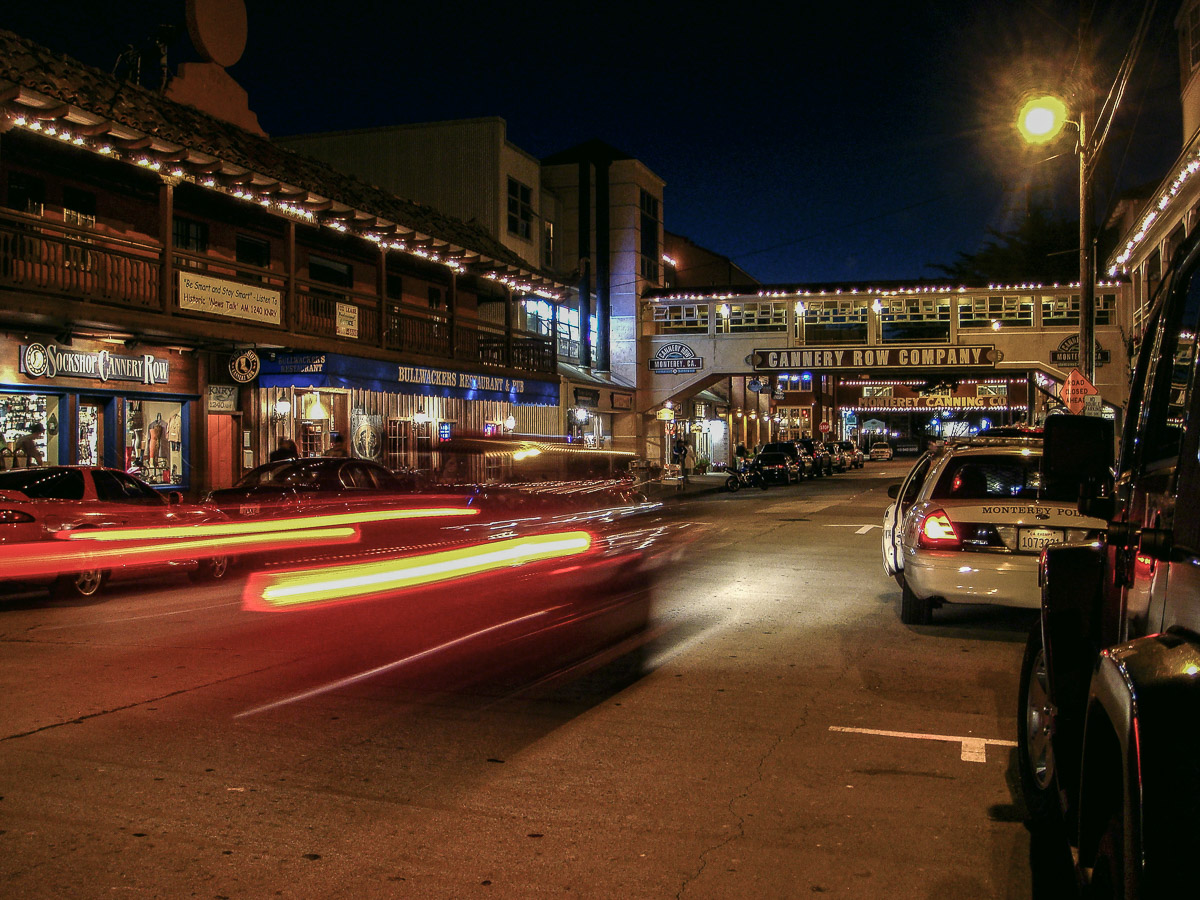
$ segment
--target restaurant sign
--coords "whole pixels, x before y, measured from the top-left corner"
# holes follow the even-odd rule
[[[97,379],[103,382],[112,380],[136,382],[149,385],[168,383],[170,376],[168,360],[157,358],[151,354],[128,356],[112,354],[107,351],[78,351],[59,347],[53,344],[30,343],[19,348],[19,370],[30,378],[80,377]]]
[[[915,346],[847,347],[842,346],[755,350],[749,358],[754,369],[771,371],[800,369],[823,372],[846,370],[892,369],[917,370],[953,368],[958,369],[991,369],[1001,358],[1001,353],[992,345]]]

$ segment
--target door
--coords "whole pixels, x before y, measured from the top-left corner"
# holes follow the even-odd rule
[[[214,490],[231,487],[237,479],[240,469],[238,462],[238,438],[240,430],[238,417],[230,414],[208,414],[207,419],[207,443],[209,467],[208,476],[210,488]]]
[[[903,569],[903,553],[901,545],[905,516],[916,500],[930,468],[933,459],[931,455],[926,454],[918,459],[901,484],[894,502],[885,511],[882,539],[882,547],[885,571],[890,575],[895,575]]]

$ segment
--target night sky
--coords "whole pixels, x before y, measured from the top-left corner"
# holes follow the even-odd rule
[[[539,158],[596,137],[639,159],[666,181],[664,227],[727,256],[764,282],[854,282],[940,278],[931,266],[980,247],[990,227],[1005,231],[1016,223],[1030,186],[1075,218],[1077,164],[1069,140],[1039,152],[1023,148],[1013,126],[1017,96],[1036,83],[1063,83],[1075,70],[1078,5],[1074,0],[849,4],[795,4],[785,20],[782,4],[568,3],[308,3],[249,0],[247,51],[229,72],[242,84],[263,128],[272,136],[483,116],[507,119],[509,141]],[[1182,148],[1173,1],[1158,10],[1097,175],[1097,208],[1103,212],[1115,191],[1159,180]],[[124,4],[49,1],[4,4],[0,26],[110,72],[125,45],[141,43],[163,23],[183,23],[184,0],[149,0]],[[1096,85],[1102,100],[1133,32],[1141,3],[1096,0]],[[197,58],[182,27],[170,53],[172,64]]]

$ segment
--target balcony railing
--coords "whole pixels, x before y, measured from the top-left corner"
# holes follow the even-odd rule
[[[35,217],[6,212],[0,215],[0,284],[26,291],[139,309],[162,310],[159,286],[160,260],[157,248],[54,223]]]
[[[281,323],[252,321],[254,327],[358,343],[402,353],[411,353],[489,367],[514,368],[546,376],[557,373],[552,339],[523,331],[506,332],[505,327],[473,319],[452,323],[447,315],[388,300],[384,316],[377,296],[298,278],[292,284],[295,309],[287,310],[289,291],[286,276],[269,269],[176,248],[172,254],[172,267],[236,283],[280,292],[282,312]],[[72,227],[3,209],[0,213],[0,287],[37,295],[165,313],[160,289],[162,247],[154,243],[130,241],[86,228]],[[180,309],[172,287],[172,311],[179,315],[211,319],[207,315]],[[230,320],[212,319],[228,326]]]

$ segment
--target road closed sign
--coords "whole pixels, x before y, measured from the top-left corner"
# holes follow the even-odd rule
[[[1073,369],[1065,381],[1060,387],[1059,398],[1070,412],[1074,414],[1079,414],[1083,411],[1089,396],[1097,395],[1098,391],[1092,383],[1077,369]]]

